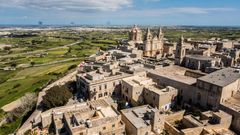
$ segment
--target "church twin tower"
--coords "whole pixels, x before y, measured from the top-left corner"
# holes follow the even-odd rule
[[[162,56],[163,55],[163,51],[164,39],[163,41],[164,36],[161,28],[158,30],[158,34],[155,36],[153,36],[149,28],[148,27],[147,32],[144,38],[144,41],[142,41],[142,31],[138,28],[135,25],[134,27],[131,31],[129,36],[131,41],[133,41],[138,44],[142,44],[143,55],[146,57],[156,57],[158,55]]]
[[[149,28],[148,28],[143,40],[142,39],[142,31],[135,25],[129,34],[130,41],[132,41],[135,43],[135,47],[136,47],[143,51],[143,55],[146,57],[152,57],[163,56],[164,42],[164,35],[161,28],[159,28],[158,33],[157,35],[153,36]],[[182,65],[184,61],[184,59],[186,55],[186,49],[184,44],[184,40],[183,36],[182,36],[176,46],[175,51],[175,64],[178,65]]]

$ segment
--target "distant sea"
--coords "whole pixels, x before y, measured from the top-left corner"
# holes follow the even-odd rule
[[[16,28],[22,29],[20,28],[27,29],[41,29],[58,28],[73,28],[77,27],[86,28],[109,28],[113,29],[113,28],[117,29],[124,28],[130,28],[134,26],[132,25],[10,25],[0,24],[0,29]],[[156,25],[139,25],[139,27],[144,28],[148,27],[152,28],[156,28],[161,27],[173,29],[239,29],[240,31],[240,26],[203,26],[185,25],[168,26]]]

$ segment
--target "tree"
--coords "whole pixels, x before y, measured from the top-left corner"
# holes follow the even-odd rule
[[[43,105],[43,109],[45,109],[46,110],[51,108],[65,105],[72,96],[72,94],[66,86],[55,86],[51,88],[47,91],[45,96],[43,96],[42,105]]]
[[[32,67],[36,64],[35,63],[34,61],[30,61],[32,62],[30,63]]]

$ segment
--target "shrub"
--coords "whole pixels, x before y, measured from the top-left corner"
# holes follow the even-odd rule
[[[51,72],[47,74],[50,75],[58,76],[62,74],[61,72]]]
[[[33,61],[29,63],[32,65],[30,66],[34,66],[35,64],[35,62]]]
[[[17,88],[21,86],[21,84],[17,83],[19,84],[15,84],[13,87],[13,89]]]
[[[12,62],[11,64],[11,68],[12,67],[16,68],[17,64],[16,62]]]
[[[10,51],[11,49],[11,47],[9,46],[5,46],[3,49],[7,51]]]
[[[70,70],[76,68],[78,66],[75,64],[70,66],[69,66],[68,70]]]

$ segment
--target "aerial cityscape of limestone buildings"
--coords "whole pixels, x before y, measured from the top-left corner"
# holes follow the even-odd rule
[[[145,32],[135,25],[129,32],[129,40],[123,40],[116,46],[114,46],[105,51],[100,50],[86,59],[77,69],[76,81],[78,96],[82,101],[75,104],[54,108],[40,113],[35,117],[31,119],[29,123],[25,124],[18,130],[17,134],[22,134],[29,129],[33,130],[37,130],[39,134],[47,134],[49,127],[53,129],[55,134],[60,135],[156,135],[166,134],[175,135],[231,135],[240,134],[240,78],[239,59],[240,53],[238,44],[226,39],[210,39],[206,41],[197,41],[180,37],[178,42],[169,42],[164,36],[164,32],[160,27],[155,35],[149,28]],[[189,112],[193,110],[198,110],[196,116]]]

